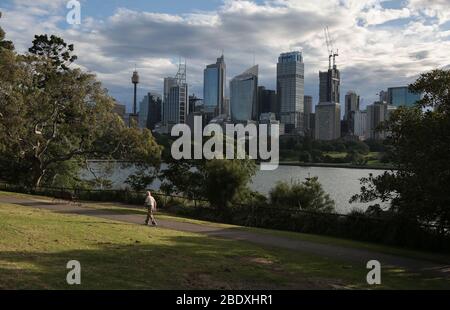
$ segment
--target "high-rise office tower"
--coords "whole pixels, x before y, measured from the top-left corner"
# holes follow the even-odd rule
[[[149,93],[148,95],[149,105],[147,121],[147,128],[151,129],[151,130],[155,129],[156,124],[160,123],[161,122],[161,118],[162,100],[161,95],[154,93]]]
[[[259,116],[264,113],[271,113],[275,114],[278,112],[277,103],[277,95],[275,91],[266,89],[264,86],[260,86],[259,88],[258,86],[258,113],[257,111],[258,116],[257,119],[259,119]]]
[[[341,130],[340,111],[340,105],[335,103],[330,103],[324,102],[316,106],[315,117],[315,139],[320,140],[325,140],[327,141],[339,139]]]
[[[378,94],[379,96],[379,101],[383,103],[387,103],[388,101],[388,92],[383,90]]]
[[[313,112],[313,108],[312,97],[310,96],[304,96],[304,128],[305,132],[311,132],[311,115]]]
[[[257,116],[257,96],[258,74],[258,65],[256,65],[247,70],[243,73],[233,78],[230,83],[230,96],[231,116],[232,122],[246,122],[250,120],[256,120]]]
[[[142,128],[154,129],[157,123],[161,122],[161,116],[162,100],[159,94],[149,92],[143,99],[140,104],[139,115],[139,127]]]
[[[351,118],[351,114],[354,112],[359,111],[360,105],[360,96],[358,95],[353,91],[348,91],[345,97],[345,112],[344,119],[346,120],[350,120]]]
[[[199,98],[194,94],[193,94],[189,96],[189,114],[196,112],[201,112],[200,110],[204,111],[203,110],[203,99]]]
[[[204,88],[203,92],[204,96],[204,108],[206,113],[210,113],[216,116],[222,114],[228,114],[225,108],[225,104],[226,78],[226,65],[224,60],[224,56],[222,55],[215,64],[208,65],[204,70]]]
[[[343,136],[353,136],[355,132],[355,114],[360,108],[360,96],[358,95],[353,91],[348,91],[345,97],[345,111],[342,130],[341,131]]]
[[[403,86],[405,87],[394,87],[388,88],[387,94],[388,104],[391,105],[398,107],[403,106],[410,107],[414,106],[416,102],[420,100],[422,97],[422,95],[411,92],[407,86]]]
[[[169,97],[170,89],[178,84],[176,78],[172,77],[167,77],[165,78],[164,79],[164,85],[163,104],[162,113],[161,120],[162,118],[164,124],[167,124],[167,116],[169,112],[168,109]]]
[[[179,64],[179,70],[175,78],[166,78],[164,81],[164,96],[163,121],[164,125],[172,126],[181,123],[185,123],[189,110],[188,90],[188,86],[186,80],[186,64]]]
[[[354,115],[353,116],[354,119],[353,124],[353,134],[361,140],[364,140],[367,136],[366,132],[367,128],[367,111],[356,111]]]
[[[327,72],[319,72],[319,103],[316,107],[315,128],[315,138],[318,140],[334,140],[339,138],[341,134],[340,98],[340,73],[334,61],[333,62],[333,67],[330,66]]]
[[[149,94],[145,95],[141,102],[140,101],[139,108],[138,116],[139,122],[139,128],[147,128],[147,120],[149,112]]]
[[[375,102],[374,104],[367,106],[366,127],[367,125],[366,134],[368,139],[372,139],[379,140],[385,139],[389,133],[385,131],[379,129],[379,125],[385,121],[389,120],[391,113],[398,107],[381,102]]]
[[[304,67],[303,58],[301,52],[295,51],[296,52],[284,53],[279,56],[277,66],[277,93],[279,105],[279,115],[281,123],[285,124],[285,131],[288,132],[298,131],[302,132],[304,128],[304,75]]]

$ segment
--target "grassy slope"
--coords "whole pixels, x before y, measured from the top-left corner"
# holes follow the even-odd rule
[[[408,249],[372,243],[319,235],[301,233],[251,227],[247,227],[211,222],[176,216],[160,211],[157,217],[161,219],[205,225],[227,228],[234,228],[263,234],[274,235],[287,238],[313,242],[325,244],[329,244],[378,252],[412,258],[427,260],[439,263],[450,264],[450,256],[441,254],[419,251]],[[109,203],[95,204],[97,203],[90,203],[87,205],[91,208],[101,209],[124,214],[140,214],[145,215],[145,211],[141,208],[125,206],[119,204]]]
[[[71,288],[65,282],[66,272],[65,265],[70,260],[80,260],[82,267],[82,284],[81,289],[198,289],[285,288],[292,289],[325,288],[366,288],[364,266],[350,266],[346,264],[296,252],[278,249],[269,249],[243,242],[211,238],[206,236],[163,229],[152,229],[147,227],[83,216],[58,214],[47,211],[2,204],[0,208],[0,289],[32,288],[59,289]],[[449,283],[439,279],[423,278],[396,270],[385,270],[383,274],[383,285],[377,288],[447,288]]]

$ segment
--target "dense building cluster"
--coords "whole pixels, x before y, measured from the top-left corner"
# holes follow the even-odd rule
[[[328,70],[319,72],[319,100],[314,110],[312,96],[305,95],[305,67],[302,53],[297,51],[280,54],[277,65],[276,90],[271,90],[258,84],[258,64],[231,79],[229,86],[229,97],[227,97],[226,68],[225,59],[223,55],[204,69],[203,98],[189,94],[186,79],[186,64],[180,64],[176,76],[164,78],[164,95],[149,92],[140,103],[139,113],[134,105],[133,113],[127,115],[123,106],[117,105],[116,109],[124,118],[127,123],[133,120],[142,128],[147,128],[163,134],[168,134],[173,126],[180,123],[193,125],[194,116],[201,116],[205,125],[212,122],[224,125],[228,123],[254,123],[279,124],[280,135],[295,135],[308,136],[317,140],[335,140],[341,138],[353,140],[384,139],[388,133],[376,130],[380,123],[387,120],[391,112],[400,106],[412,106],[421,96],[411,93],[407,87],[393,87],[379,93],[380,99],[362,110],[360,96],[354,91],[346,92],[344,106],[345,112],[341,118],[341,74],[334,59],[339,54],[331,54]],[[140,82],[136,70],[131,78],[135,88],[134,104],[136,102],[136,85]]]

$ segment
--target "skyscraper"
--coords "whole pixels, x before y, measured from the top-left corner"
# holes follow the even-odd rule
[[[247,70],[243,73],[233,78],[230,83],[230,92],[231,118],[233,122],[245,122],[251,120],[256,120],[257,114],[257,96],[258,74],[258,65],[256,65]]]
[[[178,72],[175,78],[165,78],[164,83],[164,96],[163,121],[164,125],[168,125],[170,129],[170,127],[176,124],[185,123],[189,112],[188,87],[186,80],[186,64],[180,64]]]
[[[326,72],[319,72],[320,83],[319,102],[328,102],[340,104],[340,72],[335,65]]]
[[[147,128],[147,120],[149,112],[149,94],[145,95],[141,102],[140,101],[139,108],[138,116],[139,122],[139,128]]]
[[[151,130],[155,129],[156,124],[160,123],[161,122],[161,118],[162,100],[161,95],[154,93],[148,93],[149,107],[148,111],[147,124],[147,128],[151,129]]]
[[[161,121],[161,114],[162,100],[159,94],[149,92],[143,99],[140,103],[139,116],[139,127],[142,128],[154,129],[156,124]]]
[[[416,94],[412,92],[408,89],[409,88],[405,86],[403,87],[394,87],[388,88],[387,95],[388,100],[388,104],[398,107],[402,106],[411,107],[419,100],[422,98],[421,94]]]
[[[266,89],[264,86],[260,86],[259,88],[258,86],[258,115],[257,119],[259,119],[259,116],[264,113],[272,113],[276,114],[278,112],[277,105],[277,95],[275,91]]]
[[[285,53],[281,54],[278,59],[277,70],[277,93],[280,111],[280,119],[281,123],[285,124],[285,132],[299,131],[303,131],[304,127],[304,74],[304,67],[303,58],[301,52],[295,51],[296,52]]]
[[[312,98],[311,96],[304,96],[304,128],[305,132],[311,132],[311,114],[313,113],[313,109]]]
[[[355,130],[355,114],[360,108],[360,96],[353,91],[348,91],[345,97],[345,111],[344,118],[341,130],[342,136],[354,136]]]
[[[334,140],[339,138],[341,133],[340,98],[340,73],[335,63],[329,68],[327,72],[319,72],[319,93],[320,103],[316,106],[315,119],[315,138],[318,140]]]
[[[165,78],[164,79],[164,85],[163,104],[162,113],[161,120],[162,118],[164,124],[167,124],[167,120],[169,111],[168,112],[169,105],[168,107],[170,89],[178,84],[176,78],[172,77],[167,77]]]
[[[353,91],[348,91],[345,97],[345,112],[344,119],[346,120],[350,120],[351,118],[351,114],[354,112],[359,111],[360,105],[360,96],[358,95]]]
[[[398,107],[381,102],[375,102],[374,104],[367,106],[367,128],[366,132],[367,138],[372,139],[381,140],[386,138],[389,133],[385,132],[386,131],[379,130],[379,125],[385,121],[389,120],[390,114]]]
[[[340,114],[340,105],[335,103],[325,102],[320,104],[316,106],[315,117],[315,139],[320,140],[327,140],[325,141],[335,140],[339,138],[341,129]]]
[[[226,66],[223,55],[219,58],[218,58],[216,63],[207,66],[204,71],[204,88],[203,92],[204,96],[204,108],[206,113],[210,113],[216,116],[222,114],[228,114],[225,108],[225,104],[226,76]]]
[[[356,111],[353,116],[354,119],[353,124],[353,134],[359,138],[359,140],[363,140],[368,137],[366,133],[367,129],[367,112],[365,111]]]

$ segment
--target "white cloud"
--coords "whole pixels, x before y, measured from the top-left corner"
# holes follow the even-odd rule
[[[17,0],[15,9],[5,12],[5,19],[1,21],[9,38],[15,41],[17,47],[23,50],[30,45],[33,35],[40,33],[55,33],[62,36],[67,41],[75,44],[80,66],[97,73],[99,78],[119,100],[131,103],[130,74],[136,63],[142,79],[141,91],[162,90],[162,77],[175,74],[179,57],[186,57],[188,65],[188,77],[191,89],[201,95],[204,65],[214,62],[224,49],[229,79],[253,64],[253,54],[260,65],[260,80],[263,85],[275,87],[276,62],[279,53],[299,48],[303,51],[306,65],[306,93],[318,97],[318,71],[327,69],[328,60],[323,27],[328,25],[340,54],[337,60],[342,73],[342,94],[351,89],[358,91],[370,103],[381,89],[391,86],[411,83],[419,73],[448,64],[449,33],[439,27],[445,18],[445,8],[441,8],[444,13],[432,13],[444,2],[434,1],[428,8],[422,0],[411,0],[405,7],[397,9],[385,9],[381,0],[358,1],[354,0],[309,1],[287,0],[268,0],[263,4],[257,4],[250,1],[227,0],[215,11],[184,14],[162,14],[158,12],[139,12],[128,9],[119,9],[111,16],[101,21],[84,16],[82,27],[62,29],[58,25],[65,17],[61,8],[52,1],[39,0],[34,6],[27,6],[24,0]],[[384,23],[400,19],[404,22],[395,27]],[[42,17],[40,9],[47,10],[48,14]]]
[[[443,24],[450,20],[450,4],[449,0],[408,0],[408,7],[417,13],[422,13],[430,17],[435,17],[439,20],[439,24]]]

